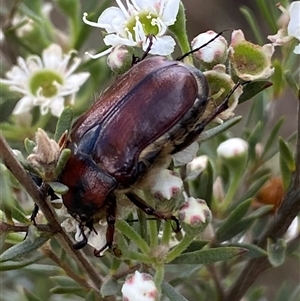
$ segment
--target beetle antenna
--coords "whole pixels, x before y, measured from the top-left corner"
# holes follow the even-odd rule
[[[140,58],[134,55],[133,54],[132,65],[138,64],[136,63],[143,61],[147,56],[150,52],[153,45],[153,40],[155,37],[154,35],[150,34],[149,34],[146,39],[146,41],[149,40],[149,45],[148,45],[146,50],[144,52],[143,56]]]
[[[206,47],[208,45],[213,41],[219,37],[219,36],[223,35],[224,32],[231,30],[232,29],[226,29],[218,33],[211,39],[210,40],[199,47],[196,48],[188,52],[181,56],[176,59],[178,61],[180,61],[191,54],[195,52],[196,52],[202,48]]]

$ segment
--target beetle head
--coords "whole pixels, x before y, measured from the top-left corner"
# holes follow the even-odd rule
[[[63,202],[69,212],[82,226],[86,226],[92,231],[93,218],[96,213],[105,206],[107,197],[111,191],[115,189],[117,183],[115,179],[103,171],[88,157],[75,152],[69,159],[63,172],[60,181],[69,187],[69,189],[67,193],[63,195]]]

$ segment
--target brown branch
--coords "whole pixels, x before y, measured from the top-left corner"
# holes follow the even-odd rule
[[[299,135],[300,131],[300,106],[298,103],[298,136],[296,146],[296,172],[293,174],[292,183],[288,191],[283,200],[282,204],[270,225],[261,236],[258,241],[258,247],[265,248],[267,243],[267,239],[271,237],[274,241],[283,236],[294,219],[300,211],[300,139]],[[261,273],[271,267],[267,257],[257,258],[250,260],[238,277],[236,281],[228,292],[223,300],[226,301],[239,301]],[[299,102],[300,100],[300,91],[299,93]]]
[[[38,187],[24,169],[21,165],[16,159],[11,149],[7,143],[4,137],[0,134],[0,156],[7,167],[28,193],[36,204],[37,204],[47,220],[52,230],[56,235],[57,239],[61,245],[70,256],[75,260],[77,264],[89,277],[94,286],[95,290],[99,290],[103,280],[99,272],[96,271],[82,251],[74,250],[73,247],[74,242],[71,239],[61,226],[59,222],[57,221],[55,213],[52,208],[49,204],[46,197],[42,193]]]
[[[29,226],[25,225],[17,224],[11,224],[3,222],[0,222],[0,235],[1,233],[14,232],[28,232],[28,230]],[[37,224],[36,226],[39,231],[44,232],[50,232],[54,233],[53,229],[49,225]]]

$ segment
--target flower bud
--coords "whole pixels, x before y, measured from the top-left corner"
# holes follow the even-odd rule
[[[185,179],[186,180],[193,180],[197,178],[201,172],[205,170],[208,162],[208,158],[206,155],[202,155],[195,158],[189,163],[187,165],[187,169],[186,171],[187,175]]]
[[[223,160],[228,169],[235,174],[242,174],[247,163],[248,155],[248,143],[244,140],[240,138],[232,138],[223,142],[218,146],[217,151],[218,156],[220,156]]]
[[[237,76],[242,79],[246,81],[250,81],[258,79],[269,78],[274,72],[274,68],[271,67],[271,58],[274,52],[274,46],[271,44],[266,44],[261,47],[261,46],[246,41],[243,32],[240,30],[236,30],[232,32],[232,37],[231,44],[229,50],[229,54],[231,65]]]
[[[183,198],[182,193],[182,188],[183,182],[181,178],[176,175],[173,171],[166,169],[161,169],[154,173],[153,173],[148,177],[146,186],[147,186],[149,190],[153,197],[157,200],[155,204],[156,210],[161,213],[170,213],[177,209]]]
[[[219,105],[220,105],[231,91],[235,85],[231,77],[226,73],[226,69],[224,65],[216,65],[212,70],[206,71],[204,73],[209,85],[210,90],[209,95],[211,98],[206,108],[205,112],[203,116],[204,117],[208,115]],[[231,117],[234,115],[234,111],[238,103],[238,99],[243,92],[242,86],[238,86],[228,100],[228,108],[217,116],[216,121],[221,123],[222,121]]]
[[[202,66],[207,69],[211,69],[218,64],[223,64],[227,60],[228,50],[228,45],[226,40],[223,36],[219,36],[211,42],[211,40],[218,34],[210,29],[209,31],[200,34],[192,40],[191,45],[192,49],[196,49],[209,42],[210,43],[206,46],[193,53],[194,58],[199,61]]]
[[[123,301],[155,301],[159,300],[160,294],[158,289],[155,284],[151,275],[144,273],[140,273],[136,270],[135,273],[128,276],[125,281],[123,285],[121,290],[123,298]]]
[[[178,216],[184,231],[188,234],[196,235],[203,231],[206,227],[212,220],[212,215],[210,210],[205,201],[201,199],[197,199],[190,196],[181,206],[179,210],[179,216]]]
[[[110,68],[115,74],[119,75],[124,73],[129,70],[132,65],[133,61],[133,54],[131,48],[120,44],[112,48],[112,50],[107,59],[107,63]]]
[[[246,141],[240,138],[231,138],[221,143],[217,149],[217,152],[220,157],[226,158],[230,159],[235,157],[242,156],[248,151],[248,145]]]

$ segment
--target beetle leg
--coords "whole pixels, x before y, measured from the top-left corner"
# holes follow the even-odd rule
[[[174,228],[172,227],[175,232],[179,232],[181,228],[178,220],[175,216],[171,215],[172,216],[166,216],[157,212],[155,209],[148,205],[145,201],[135,194],[128,192],[126,195],[132,203],[133,203],[140,209],[146,213],[146,214],[155,216],[156,217],[159,219],[169,220],[173,220],[176,224],[176,227]]]
[[[107,227],[106,236],[106,244],[100,249],[99,250],[95,249],[94,251],[94,255],[97,257],[102,257],[101,252],[108,248],[111,248],[113,244],[113,241],[115,229],[115,225],[116,205],[116,199],[114,196],[110,196],[109,200],[108,201],[106,212]]]

